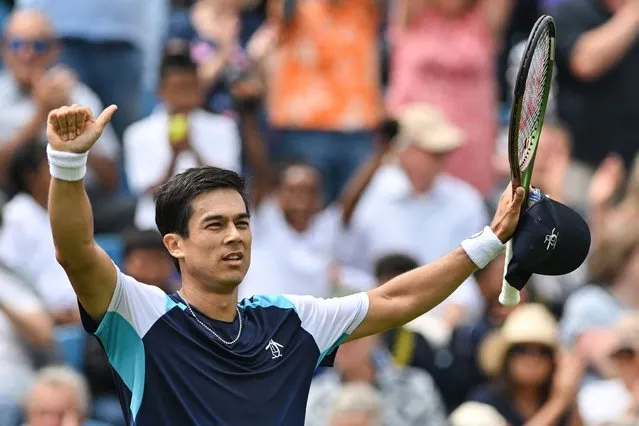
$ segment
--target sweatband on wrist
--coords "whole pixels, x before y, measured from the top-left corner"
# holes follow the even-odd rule
[[[55,178],[66,181],[78,181],[84,178],[86,171],[86,167],[88,156],[88,152],[82,153],[74,153],[54,150],[50,145],[47,145],[47,154],[49,163],[50,175]]]
[[[463,241],[461,245],[469,257],[478,268],[482,269],[498,256],[505,248],[505,244],[502,243],[488,225],[481,232]]]

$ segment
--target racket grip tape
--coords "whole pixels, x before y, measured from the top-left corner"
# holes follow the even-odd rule
[[[512,248],[512,240],[507,242],[506,247],[504,270],[504,277],[502,285],[502,289],[499,298],[499,302],[504,306],[513,306],[518,304],[520,300],[520,295],[519,290],[513,287],[507,282],[505,278],[508,266],[513,255]]]

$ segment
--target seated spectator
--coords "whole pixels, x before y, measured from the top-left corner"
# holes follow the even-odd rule
[[[132,230],[124,234],[124,251],[123,267],[126,274],[141,282],[158,287],[168,294],[172,294],[179,289],[179,283],[176,279],[176,271],[172,258],[164,245],[161,235],[157,231],[149,230],[144,231]]]
[[[499,412],[489,405],[475,402],[466,402],[459,406],[449,417],[450,426],[509,426],[507,422]]]
[[[283,165],[280,169],[275,187],[261,185],[255,187],[251,197],[253,206],[252,218],[253,236],[252,264],[248,274],[240,287],[240,296],[245,297],[261,293],[307,294],[319,297],[329,297],[334,290],[346,290],[350,287],[362,290],[371,288],[374,284],[370,275],[350,266],[335,264],[335,254],[343,225],[348,223],[362,194],[370,182],[373,172],[392,147],[393,129],[387,128],[379,130],[376,147],[370,158],[351,179],[339,200],[328,205],[322,189],[324,182],[320,173],[312,164],[296,160]],[[243,132],[247,141],[261,138],[256,125],[257,119],[249,120],[242,118]],[[269,178],[262,173],[254,177],[256,182],[267,182]],[[259,171],[265,167],[253,167]]]
[[[371,336],[343,344],[337,353],[334,368],[326,370],[314,379],[311,386],[308,400],[305,425],[309,426],[324,425],[328,422],[335,395],[344,384],[363,382],[377,387],[383,401],[382,414],[385,426],[400,426],[447,425],[446,412],[434,382],[426,372],[407,367],[400,367],[393,364],[390,354],[380,345],[378,336]]]
[[[577,359],[566,354],[560,356],[558,349],[557,323],[548,310],[541,305],[535,304],[521,305],[510,314],[500,329],[487,337],[482,344],[479,355],[481,365],[486,374],[495,378],[494,383],[481,386],[471,393],[470,400],[492,405],[512,426],[533,425],[581,425],[578,413],[574,406],[577,388],[581,377],[582,366]]]
[[[586,379],[597,379],[606,377],[611,373],[612,367],[608,353],[614,341],[613,327],[623,314],[639,308],[638,288],[639,278],[639,228],[636,221],[639,204],[634,196],[627,196],[615,207],[613,198],[619,184],[619,170],[615,170],[615,160],[611,158],[603,163],[593,178],[590,190],[592,242],[589,263],[590,283],[576,291],[567,299],[561,324],[562,340],[566,346],[573,348],[584,358],[590,368]]]
[[[345,385],[335,394],[327,426],[383,426],[383,420],[382,416],[383,408],[383,401],[378,391],[371,385],[364,383],[352,383]]]
[[[39,140],[45,147],[46,139],[44,132],[49,111],[63,105],[77,104],[88,105],[96,114],[102,111],[103,107],[98,97],[87,87],[78,81],[69,70],[61,66],[55,66],[60,47],[49,20],[39,12],[27,9],[13,12],[8,21],[2,46],[2,54],[7,68],[0,73],[0,125],[4,132],[0,144],[0,183],[7,179],[5,171],[14,151],[31,140]],[[92,148],[88,162],[88,173],[84,181],[93,207],[96,233],[120,231],[132,224],[134,204],[133,200],[114,193],[118,188],[118,163],[119,145],[113,130],[109,125],[97,144]]]
[[[229,118],[207,112],[199,108],[202,102],[202,89],[198,79],[197,65],[191,60],[187,50],[181,45],[169,44],[161,65],[159,95],[163,103],[148,117],[131,125],[125,132],[124,138],[125,160],[125,168],[131,190],[140,197],[136,212],[135,223],[139,229],[157,229],[155,223],[155,205],[151,195],[153,191],[164,183],[172,176],[188,168],[206,165],[212,165],[236,171],[240,169],[241,142],[236,123]]]
[[[462,144],[460,132],[445,119],[437,109],[424,104],[412,104],[398,114],[399,128],[394,155],[387,162],[378,164],[373,178],[354,214],[350,228],[339,248],[341,261],[345,264],[372,273],[374,260],[389,253],[403,253],[415,258],[421,265],[431,262],[458,246],[458,242],[482,229],[488,221],[486,209],[480,194],[467,183],[442,172],[444,162],[447,156]],[[443,317],[450,327],[464,321],[475,319],[481,314],[483,302],[475,279],[471,276],[451,297],[428,314]]]
[[[0,396],[0,400],[10,401],[18,406],[22,400],[35,375],[32,349],[47,350],[52,350],[53,334],[53,325],[39,298],[28,284],[12,270],[0,261],[0,343]]]
[[[581,415],[585,423],[589,425],[614,424],[637,424],[639,420],[639,396],[637,392],[639,388],[639,315],[636,311],[631,314],[622,317],[616,325],[615,334],[615,345],[610,353],[616,372],[616,378],[593,382],[584,386],[578,394],[578,404]]]
[[[17,194],[3,207],[3,223],[0,229],[0,261],[24,276],[42,297],[46,310],[51,313],[56,323],[80,322],[79,311],[76,296],[64,271],[57,261],[51,231],[47,208],[50,178],[45,146],[37,142],[33,141],[21,145],[15,153],[9,168],[10,181]]]
[[[26,422],[24,426],[78,426],[83,425],[87,417],[91,401],[88,386],[83,376],[68,367],[62,366],[50,366],[43,369],[39,372],[32,387],[25,398],[24,409]]]

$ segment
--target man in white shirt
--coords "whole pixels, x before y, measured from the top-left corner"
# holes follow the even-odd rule
[[[38,11],[29,9],[13,12],[8,18],[2,46],[2,58],[7,68],[0,73],[0,128],[4,129],[0,142],[0,186],[6,177],[5,171],[14,151],[31,140],[39,140],[45,147],[46,141],[45,129],[47,114],[53,109],[65,104],[81,104],[89,106],[94,111],[101,111],[103,106],[95,93],[76,79],[71,70],[56,64],[60,49],[59,43],[48,18]],[[109,126],[89,158],[87,189],[94,209],[96,233],[121,231],[132,224],[135,203],[132,199],[118,194],[118,166],[119,144],[113,129]]]
[[[14,154],[9,170],[11,185],[17,193],[3,208],[3,222],[0,231],[0,261],[24,276],[35,288],[42,297],[46,308],[58,323],[79,322],[80,317],[76,297],[66,275],[56,259],[47,207],[50,177],[46,155],[46,147],[34,141],[21,145]]]
[[[340,245],[340,256],[346,264],[368,271],[372,271],[375,261],[389,253],[403,253],[416,259],[421,264],[432,262],[454,248],[461,235],[471,233],[487,220],[488,216],[480,194],[465,182],[441,172],[447,154],[459,147],[462,142],[460,132],[447,121],[437,109],[423,103],[407,106],[399,115],[399,133],[396,139],[396,156],[379,167],[355,212],[349,231]],[[454,324],[464,318],[476,318],[482,311],[482,299],[475,279],[471,276],[441,307],[449,307],[443,312],[448,322]]]
[[[152,192],[174,175],[189,168],[207,165],[212,165],[236,171],[241,168],[241,141],[236,123],[230,118],[210,113],[200,108],[203,99],[203,95],[197,75],[197,66],[192,60],[187,49],[180,46],[174,47],[169,45],[162,61],[159,94],[164,104],[157,108],[150,116],[131,125],[124,133],[125,166],[131,190],[140,197],[136,212],[135,223],[139,229],[157,229],[155,223],[155,205],[152,198]]]

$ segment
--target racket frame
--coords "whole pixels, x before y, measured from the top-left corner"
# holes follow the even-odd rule
[[[528,205],[527,199],[538,145],[542,130],[550,91],[552,85],[556,44],[556,30],[554,20],[551,16],[545,15],[538,19],[530,33],[518,71],[513,94],[513,102],[511,110],[508,138],[508,152],[513,194],[518,186],[522,186],[526,193],[520,212],[520,216],[527,209]],[[550,74],[544,83],[542,98],[541,113],[531,137],[535,139],[528,145],[527,149],[531,158],[525,171],[522,173],[519,163],[519,138],[521,114],[527,79],[536,48],[544,32],[545,27],[548,27],[549,44],[549,57],[546,67],[550,69]],[[509,306],[518,304],[520,300],[519,291],[508,283],[505,278],[509,262],[512,258],[512,240],[508,240],[506,247],[506,255],[504,267],[504,277],[502,285],[502,289],[499,300],[502,305]]]

